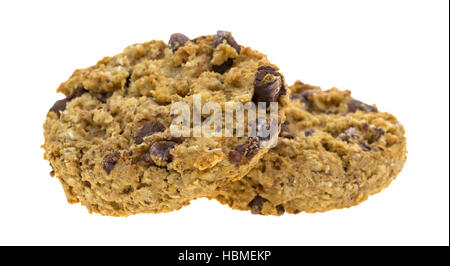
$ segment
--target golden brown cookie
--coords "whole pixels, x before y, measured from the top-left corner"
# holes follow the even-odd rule
[[[167,45],[162,41],[153,41],[129,46],[121,53],[112,57],[105,57],[92,67],[76,70],[68,80],[60,85],[57,91],[65,94],[66,98],[56,102],[47,115],[44,127],[44,156],[50,163],[53,169],[52,174],[60,180],[70,204],[80,202],[91,212],[115,216],[125,216],[138,213],[155,213],[176,210],[187,204],[193,199],[209,195],[216,189],[244,176],[268,150],[259,136],[237,136],[233,137],[194,135],[194,131],[200,128],[190,119],[188,123],[190,136],[174,135],[171,126],[179,114],[173,111],[174,103],[183,103],[193,112],[196,97],[203,103],[216,103],[223,108],[225,104],[272,102],[280,103],[277,115],[276,136],[283,119],[283,107],[288,100],[283,76],[278,72],[278,68],[267,60],[266,56],[250,48],[238,44],[229,32],[218,31],[216,35],[204,36],[191,40],[181,34],[173,34]],[[207,121],[208,114],[201,114],[200,121]],[[264,110],[269,121],[269,111]]]
[[[323,92],[319,87],[307,85],[297,81],[291,88],[292,103],[287,107],[286,118],[277,146],[267,153],[249,174],[240,180],[232,183],[226,190],[218,190],[213,197],[235,209],[248,210],[255,214],[272,215],[280,215],[284,213],[319,212],[354,206],[366,200],[368,196],[379,192],[390,184],[403,167],[406,159],[406,140],[403,127],[392,114],[377,111],[375,106],[365,104],[352,98],[349,91],[341,91],[334,88]]]

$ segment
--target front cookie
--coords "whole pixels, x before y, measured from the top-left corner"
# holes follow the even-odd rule
[[[91,67],[75,71],[71,78],[62,84],[57,90],[67,95],[65,99],[56,102],[49,112],[44,126],[45,156],[53,168],[52,174],[60,180],[69,202],[74,203],[80,202],[91,212],[115,216],[125,216],[138,213],[158,213],[179,209],[193,199],[210,195],[212,191],[244,176],[270,148],[262,145],[266,140],[258,136],[226,136],[222,134],[206,136],[204,124],[209,121],[209,113],[195,103],[212,103],[222,108],[228,104],[234,105],[260,102],[279,103],[275,127],[277,135],[283,119],[283,106],[288,100],[283,77],[263,54],[238,44],[229,32],[219,31],[216,35],[199,37],[192,40],[181,34],[173,34],[167,46],[163,41],[152,41],[127,47],[124,52],[112,57],[106,57]],[[189,113],[189,120],[179,119],[181,111],[200,112],[196,120],[194,114]],[[186,134],[174,134],[177,125],[183,127]],[[267,120],[272,119],[267,108],[264,112]],[[231,128],[232,132],[237,130],[236,123]],[[224,119],[225,113],[220,113],[218,117]],[[216,133],[222,133],[224,129],[219,128]],[[176,118],[182,122],[174,125]]]

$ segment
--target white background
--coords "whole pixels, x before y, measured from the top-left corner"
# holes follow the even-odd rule
[[[223,0],[219,1],[79,1],[0,1],[1,144],[0,195],[0,244],[66,244],[227,245],[418,245],[449,245],[449,24],[448,1],[242,1]],[[168,40],[171,33],[181,32],[192,38],[206,34],[213,34],[219,29],[232,31],[237,41],[269,55],[269,59],[280,67],[290,85],[297,79],[326,88],[335,87],[352,90],[355,97],[368,103],[376,103],[380,109],[395,114],[405,127],[408,139],[408,160],[402,172],[389,188],[357,207],[320,214],[285,215],[281,217],[265,217],[232,210],[214,201],[198,200],[182,210],[166,214],[138,215],[126,218],[117,218],[89,215],[84,207],[68,204],[58,180],[49,176],[50,166],[43,158],[43,138],[42,125],[49,107],[62,96],[55,93],[55,89],[77,68],[88,67],[104,56],[118,54],[126,45],[156,39]]]

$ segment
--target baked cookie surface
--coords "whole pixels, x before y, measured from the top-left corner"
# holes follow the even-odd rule
[[[223,107],[226,103],[279,102],[277,133],[283,120],[283,106],[288,100],[284,79],[275,65],[271,64],[263,54],[238,44],[229,32],[218,31],[216,35],[203,36],[192,40],[181,34],[173,34],[167,45],[162,41],[153,41],[129,46],[121,53],[112,57],[105,57],[92,67],[76,70],[68,80],[60,85],[57,91],[65,94],[66,98],[56,102],[47,115],[44,127],[44,158],[49,161],[53,169],[51,174],[59,179],[70,203],[80,202],[91,212],[114,216],[125,216],[138,213],[158,213],[179,209],[193,199],[210,195],[216,189],[244,176],[269,149],[261,144],[260,137],[236,137],[192,135],[197,128],[192,119],[188,122],[191,136],[173,136],[170,125],[177,116],[172,109],[174,103],[184,103],[193,111],[196,94],[203,103],[214,102]],[[206,120],[208,116],[202,113],[201,120]]]
[[[352,98],[349,91],[341,91],[334,88],[323,92],[319,87],[307,85],[298,81],[290,87],[292,102],[286,110],[286,120],[281,131],[277,146],[268,152],[248,175],[238,181],[234,182],[225,190],[217,191],[213,197],[222,203],[227,204],[234,209],[249,210],[254,214],[271,215],[282,215],[283,213],[320,212],[354,206],[366,200],[368,196],[379,192],[390,184],[400,171],[406,160],[406,140],[403,127],[392,114],[377,111],[377,107],[365,104]]]

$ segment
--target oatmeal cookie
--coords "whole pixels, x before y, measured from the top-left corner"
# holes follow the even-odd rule
[[[65,98],[56,102],[47,114],[44,126],[44,158],[49,161],[53,169],[51,174],[59,179],[70,203],[81,203],[91,212],[114,216],[125,216],[133,214],[167,212],[181,208],[195,198],[208,196],[216,189],[244,176],[268,150],[268,146],[262,144],[267,138],[246,135],[233,137],[194,135],[200,128],[193,118],[181,125],[188,125],[189,136],[173,134],[172,122],[180,116],[172,110],[176,103],[183,103],[192,112],[196,97],[203,103],[216,103],[222,108],[227,104],[249,103],[254,102],[279,103],[275,126],[277,136],[283,119],[284,106],[289,100],[283,76],[278,72],[278,68],[267,60],[266,56],[250,48],[238,44],[229,32],[218,31],[217,34],[190,39],[179,33],[173,34],[167,44],[157,40],[129,46],[121,53],[112,57],[105,57],[93,66],[75,71],[71,77],[60,85],[57,91],[65,94]],[[200,122],[208,121],[208,114],[201,114]],[[266,108],[266,120],[271,123],[273,119]],[[222,127],[215,132],[224,132]]]
[[[390,184],[403,167],[406,159],[406,140],[403,127],[392,114],[377,111],[377,107],[363,103],[351,97],[350,91],[341,91],[334,88],[324,92],[318,87],[297,82],[291,88],[292,103],[286,108],[286,120],[282,128],[277,146],[268,152],[248,175],[240,180],[232,183],[226,190],[217,191],[213,198],[237,210],[251,210],[252,214],[273,215],[280,215],[284,213],[319,212],[354,206],[366,200],[368,196],[379,192]]]

